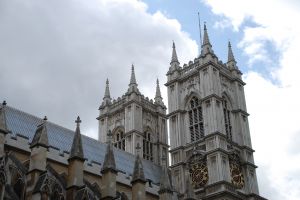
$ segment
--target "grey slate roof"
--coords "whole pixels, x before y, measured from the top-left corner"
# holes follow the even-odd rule
[[[7,129],[11,132],[12,136],[19,135],[28,138],[29,142],[31,142],[38,125],[39,125],[42,119],[32,115],[6,105],[6,117]],[[75,132],[55,124],[48,121],[47,126],[48,138],[49,146],[57,149],[61,152],[70,152],[73,138]],[[88,163],[94,162],[103,164],[105,154],[107,145],[89,137],[82,135],[82,140],[84,156]],[[134,166],[135,157],[131,154],[114,148],[114,150],[116,165],[118,171],[125,173],[128,175],[132,175]],[[143,160],[144,171],[146,179],[150,179],[154,184],[159,184],[160,180],[161,171],[161,167],[147,160]]]

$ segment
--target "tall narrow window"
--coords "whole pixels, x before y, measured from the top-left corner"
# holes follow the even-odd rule
[[[231,142],[232,139],[232,129],[230,115],[230,111],[229,109],[227,100],[223,97],[222,104],[223,108],[224,120],[225,126],[225,130],[227,137]]]
[[[204,129],[202,111],[201,102],[195,97],[193,97],[190,102],[190,109],[188,113],[189,113],[189,128],[190,132],[191,142],[199,140],[199,139],[204,137]]]
[[[150,132],[146,132],[144,133],[143,142],[143,158],[149,160],[153,161],[153,143],[151,139],[151,134]]]
[[[122,130],[118,130],[114,135],[114,145],[117,149],[118,148],[122,150],[125,150],[125,141],[124,132]]]

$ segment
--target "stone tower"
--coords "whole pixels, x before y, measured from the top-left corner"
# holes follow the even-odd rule
[[[167,153],[168,149],[167,138],[167,124],[166,107],[162,100],[158,79],[156,83],[156,91],[154,101],[153,100],[143,96],[139,90],[135,75],[134,67],[132,64],[130,82],[127,92],[121,97],[117,98],[117,100],[113,100],[110,96],[109,82],[106,80],[106,87],[104,97],[101,105],[99,109],[100,110],[100,114],[98,118],[99,122],[99,141],[104,143],[107,142],[106,133],[110,130],[112,133],[112,142],[114,146],[129,153],[136,154],[135,148],[139,143],[142,149],[139,153],[142,158],[152,161],[157,164],[161,164],[163,160],[161,160],[163,153]]]
[[[181,66],[177,56],[174,42],[170,65],[167,75],[168,100],[169,118],[171,165],[170,165],[174,189],[178,192],[181,199],[202,199],[203,197],[211,199],[220,199],[220,197],[228,199],[264,199],[258,195],[258,188],[255,169],[256,169],[253,158],[253,150],[251,144],[248,122],[248,114],[246,108],[244,89],[245,84],[241,77],[242,74],[238,68],[229,42],[228,47],[228,62],[224,63],[218,59],[213,50],[209,38],[206,26],[204,24],[204,35],[202,43],[201,54],[196,58],[188,63]],[[191,191],[189,185],[192,185],[194,191]]]

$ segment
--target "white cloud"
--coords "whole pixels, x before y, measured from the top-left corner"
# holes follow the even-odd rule
[[[253,144],[256,151],[256,161],[258,165],[258,175],[261,193],[269,199],[279,200],[284,199],[295,200],[300,198],[300,163],[299,138],[300,131],[299,118],[300,108],[299,104],[300,100],[300,81],[299,77],[300,69],[298,60],[300,49],[300,27],[297,25],[300,18],[300,4],[296,1],[276,1],[270,0],[262,1],[256,0],[248,1],[226,0],[228,1],[206,0],[206,2],[212,9],[214,13],[222,16],[230,20],[235,30],[243,32],[243,38],[240,42],[239,46],[249,57],[249,63],[254,65],[256,60],[265,61],[265,66],[270,74],[276,80],[277,85],[267,79],[259,72],[248,71],[244,77],[247,84],[246,89],[247,104],[250,115],[250,122]],[[279,57],[273,54],[268,51],[268,44],[271,44],[274,51],[278,53]],[[249,26],[244,22],[248,20],[257,25]]]
[[[80,114],[82,121],[83,133],[95,137],[97,136],[97,122],[98,108],[103,98],[106,76],[110,79],[112,97],[117,98],[126,92],[129,81],[131,62],[136,65],[136,75],[140,90],[147,96],[153,99],[155,92],[155,82],[157,77],[161,80],[161,87],[166,80],[165,76],[170,61],[172,40],[176,41],[180,58],[186,60],[192,59],[197,54],[197,46],[195,41],[191,40],[187,34],[181,30],[181,26],[177,20],[168,18],[159,12],[152,14],[147,13],[147,6],[144,2],[129,0],[64,0],[39,1],[31,0],[24,1],[14,0],[1,0],[0,8],[0,100],[7,100],[8,104],[41,117],[47,115],[49,120],[73,129],[75,117]],[[166,95],[166,89],[162,86],[162,92]]]

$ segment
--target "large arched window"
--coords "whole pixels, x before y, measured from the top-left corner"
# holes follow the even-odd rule
[[[199,102],[198,98],[194,97],[190,100],[190,109],[188,113],[189,113],[189,128],[190,132],[191,142],[196,141],[203,137],[204,137],[204,129],[202,111],[201,102]]]
[[[143,144],[143,158],[149,160],[153,161],[153,143],[151,139],[151,132],[147,131],[145,133],[144,131]]]
[[[114,135],[114,145],[117,149],[118,148],[122,150],[125,150],[125,138],[123,130],[120,130],[120,129],[116,131]]]
[[[228,102],[224,96],[222,102],[223,110],[224,118],[225,130],[227,137],[231,142],[232,139],[232,129],[230,116],[230,112],[231,112],[229,108]]]

